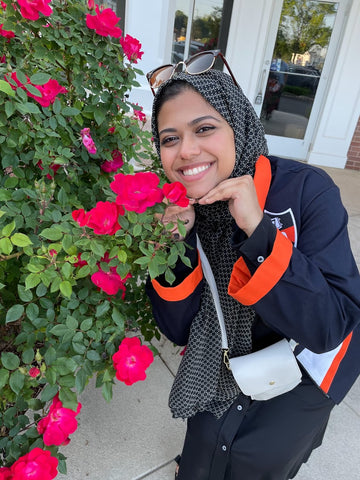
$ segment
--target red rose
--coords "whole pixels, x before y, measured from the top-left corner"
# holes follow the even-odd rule
[[[50,79],[46,84],[42,85],[35,85],[36,88],[41,92],[42,96],[36,96],[27,92],[30,97],[34,99],[44,107],[48,107],[51,104],[53,104],[58,95],[63,93],[67,93],[67,88],[63,87],[54,79]]]
[[[142,112],[142,108],[141,106],[139,110],[134,109],[134,117],[143,122],[146,122],[146,115]],[[138,106],[138,103],[134,104]]]
[[[146,376],[145,370],[148,368],[153,361],[153,353],[147,346],[142,345],[138,337],[133,337],[131,338],[125,338],[120,344],[118,352],[115,353],[112,358],[114,367],[116,371],[116,378],[127,385],[131,385],[135,382],[145,380]]]
[[[69,443],[69,435],[76,431],[78,423],[75,417],[79,414],[82,406],[79,402],[76,411],[64,407],[57,394],[53,399],[52,405],[50,407],[48,415],[39,421],[37,428],[38,432],[43,435],[44,444],[48,446],[55,445],[63,445],[64,442]]]
[[[12,476],[11,469],[7,467],[1,467],[0,470],[0,480],[12,480],[13,477]]]
[[[130,62],[137,63],[138,58],[140,60],[144,52],[140,51],[141,47],[141,43],[135,38],[127,34],[126,36],[120,39],[120,43],[123,49],[124,53],[127,57]]]
[[[172,183],[168,183],[164,184],[163,188],[163,192],[165,196],[170,202],[175,204],[181,207],[187,207],[189,204],[189,200],[186,196],[186,188],[179,182],[174,182]]]
[[[51,452],[37,447],[35,448],[25,455],[21,457],[12,465],[11,470],[12,475],[11,480],[53,480],[58,474],[57,468],[58,464],[58,459],[51,456]]]
[[[140,172],[133,175],[118,174],[114,176],[114,180],[110,185],[111,189],[117,194],[116,203],[123,206],[127,210],[141,213],[145,212],[147,208],[161,202],[163,198],[162,190],[158,187],[159,179],[155,173],[149,172]]]
[[[105,201],[107,202],[101,202],[101,201],[97,203],[96,207],[90,210],[87,215],[87,226],[93,229],[95,234],[100,235],[113,235],[121,228],[118,222],[118,216],[124,214],[124,209],[120,206],[113,202]]]
[[[78,261],[72,265],[74,265],[74,267],[78,267],[80,268],[86,265],[88,265],[88,263],[84,260],[81,259],[81,253],[80,253],[77,255]]]
[[[39,12],[46,16],[51,16],[52,10],[48,4],[52,1],[50,0],[17,0],[17,3],[21,6],[20,12],[23,17],[27,19],[34,20],[39,20]]]
[[[32,378],[36,378],[41,372],[40,371],[37,367],[32,367],[31,369],[30,367],[29,374]]]
[[[87,225],[88,215],[85,211],[84,209],[79,209],[72,212],[72,216],[75,222],[76,221],[79,225],[81,227],[83,227]]]
[[[118,38],[122,36],[122,30],[118,27],[115,26],[121,18],[116,16],[112,9],[107,8],[100,12],[98,4],[95,8],[96,12],[96,15],[86,14],[86,24],[89,29],[94,29],[97,34],[103,36],[107,37],[109,35],[113,37]]]
[[[15,33],[11,31],[4,30],[2,27],[3,27],[3,23],[1,24],[0,25],[0,35],[8,39],[8,41],[15,36]]]
[[[103,171],[108,172],[108,173],[116,171],[123,166],[123,158],[121,152],[115,149],[112,153],[112,160],[110,161],[105,161],[100,167]]]
[[[99,263],[98,268],[100,269],[90,277],[94,284],[102,290],[109,295],[116,295],[122,289],[122,299],[124,299],[126,290],[125,285],[126,280],[131,277],[131,273],[127,274],[125,278],[121,278],[121,277],[117,272],[116,267],[110,267],[110,271],[106,272],[102,270]],[[110,259],[109,259],[108,252],[101,261],[109,263]]]

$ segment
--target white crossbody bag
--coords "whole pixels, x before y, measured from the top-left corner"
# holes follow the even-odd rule
[[[220,326],[222,341],[223,359],[226,366],[232,373],[242,392],[255,400],[266,400],[290,391],[294,388],[301,382],[302,374],[293,352],[296,345],[294,340],[287,341],[285,338],[268,347],[250,354],[232,358],[228,356],[228,347],[227,336],[217,288],[211,267],[201,245],[199,238],[197,236],[197,247],[199,251],[202,264],[202,270],[211,290]]]

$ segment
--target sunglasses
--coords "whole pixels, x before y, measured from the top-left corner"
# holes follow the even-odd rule
[[[239,86],[231,70],[229,65],[220,50],[208,50],[195,54],[185,61],[181,61],[174,65],[173,64],[169,64],[158,67],[146,74],[146,76],[153,94],[155,95],[155,89],[159,88],[162,83],[172,78],[180,65],[183,67],[183,71],[191,75],[196,75],[204,73],[210,70],[213,66],[217,57],[220,57],[227,68],[231,77],[235,85]]]

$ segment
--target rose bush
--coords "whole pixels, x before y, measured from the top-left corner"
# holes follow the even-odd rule
[[[172,268],[180,258],[187,263],[184,243],[171,241],[172,224],[164,226],[160,220],[167,202],[186,204],[185,193],[179,185],[165,185],[153,153],[150,135],[144,128],[145,116],[140,105],[129,100],[129,91],[137,85],[136,76],[142,72],[135,68],[143,53],[140,42],[129,35],[124,36],[118,24],[119,19],[112,10],[84,0],[6,0],[1,2],[0,51],[0,309],[0,479],[53,479],[59,472],[66,473],[65,457],[59,451],[59,444],[67,443],[77,427],[78,398],[93,375],[106,400],[111,400],[113,383],[119,380],[129,385],[146,377],[146,370],[152,362],[154,347],[141,345],[139,337],[146,342],[158,335],[143,287],[148,271],[152,278],[162,273],[170,283],[174,280]]]

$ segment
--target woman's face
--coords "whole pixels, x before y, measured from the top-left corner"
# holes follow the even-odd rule
[[[235,164],[235,147],[233,130],[221,115],[195,91],[187,89],[166,101],[161,108],[158,115],[158,128],[160,143],[160,154],[163,167],[167,178],[172,182],[179,181],[186,187],[188,197],[196,199],[201,198],[222,181],[228,178],[232,172]]]

